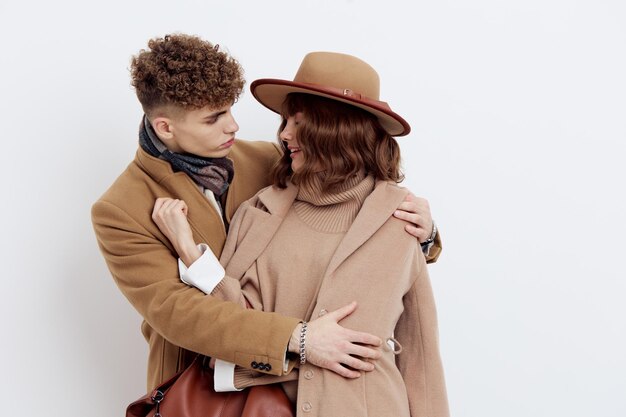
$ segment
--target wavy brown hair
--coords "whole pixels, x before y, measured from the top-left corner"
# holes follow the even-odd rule
[[[278,132],[279,136],[285,127],[287,118],[299,112],[303,112],[303,117],[298,126],[296,134],[298,143],[304,157],[302,169],[297,173],[292,171],[290,153],[285,142],[279,139],[284,154],[274,167],[273,180],[276,187],[285,188],[288,180],[297,183],[310,184],[314,176],[322,174],[324,191],[332,190],[351,176],[361,171],[371,174],[378,180],[401,182],[404,178],[400,168],[400,149],[395,139],[385,131],[375,116],[359,108],[326,98],[302,93],[289,93],[283,105],[283,119]]]
[[[245,82],[240,64],[226,53],[220,51],[218,46],[195,36],[180,34],[171,34],[160,38],[151,39],[148,43],[148,50],[142,50],[132,58],[131,65],[132,84],[145,113],[149,115],[156,110],[174,107],[180,109],[196,109],[204,107],[219,108],[234,102],[239,98]]]

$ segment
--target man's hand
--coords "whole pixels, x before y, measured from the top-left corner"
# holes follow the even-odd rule
[[[348,305],[327,314],[308,323],[306,338],[306,353],[307,361],[317,366],[328,369],[346,378],[357,378],[361,375],[359,371],[371,371],[375,369],[374,365],[366,359],[376,360],[381,357],[380,347],[382,343],[381,339],[373,335],[344,328],[337,323],[355,311],[357,303],[353,302]],[[289,352],[299,353],[299,342],[301,325],[298,325],[292,334],[289,345]]]
[[[186,203],[182,200],[167,198],[158,198],[155,202],[152,215],[152,219],[157,225],[163,234],[169,239],[178,255],[181,259],[188,267],[202,255],[194,242],[191,228],[187,220],[187,215],[188,209]]]
[[[428,201],[423,198],[417,197],[411,193],[409,193],[403,202],[399,205],[397,210],[394,212],[394,216],[409,223],[405,227],[405,229],[409,234],[415,237],[422,243],[428,239],[431,235],[433,230],[433,222]]]

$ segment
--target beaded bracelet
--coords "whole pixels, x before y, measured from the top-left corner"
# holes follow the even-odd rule
[[[303,365],[306,363],[306,355],[305,344],[306,340],[307,322],[303,320],[300,335],[300,343],[299,347],[300,357],[300,364]]]

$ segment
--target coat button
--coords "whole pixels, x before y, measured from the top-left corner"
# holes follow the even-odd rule
[[[318,314],[318,317],[321,317],[327,314],[329,312],[325,309],[321,309]]]
[[[305,412],[310,412],[312,409],[312,405],[308,402],[304,402],[302,405],[302,410]]]
[[[255,362],[257,361],[252,361],[254,362],[251,362],[251,367],[254,369],[258,369],[259,367],[259,363]]]
[[[271,364],[265,364],[265,368],[264,366],[265,371],[271,371],[272,367]]]
[[[306,370],[304,374],[305,379],[310,380],[314,377],[314,372],[311,370]]]

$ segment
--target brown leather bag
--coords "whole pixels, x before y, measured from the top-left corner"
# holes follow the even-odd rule
[[[150,393],[130,404],[126,411],[126,417],[277,417],[295,417],[292,405],[280,385],[276,384],[251,387],[242,391],[232,392],[215,392],[213,375],[214,371],[207,366],[208,358],[199,355],[188,367],[157,387]]]

